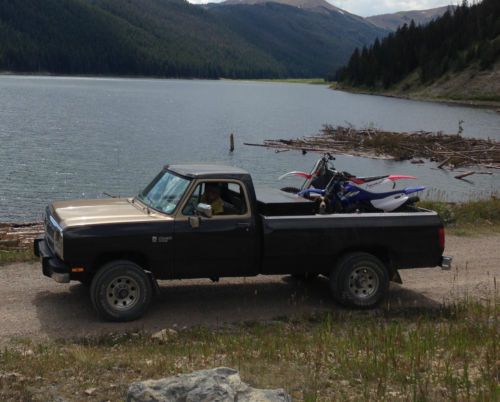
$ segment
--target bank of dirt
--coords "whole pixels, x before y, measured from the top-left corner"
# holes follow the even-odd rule
[[[411,74],[395,86],[385,90],[373,90],[366,88],[351,87],[344,84],[338,84],[333,86],[334,89],[340,89],[352,92],[419,100],[461,104],[469,106],[485,107],[500,111],[500,62],[497,62],[491,69],[481,70],[476,66],[470,67],[460,72],[451,74],[446,74],[440,78],[429,84],[423,85],[420,81],[419,75],[416,73]]]
[[[168,327],[188,327],[201,324],[215,327],[227,323],[257,320],[271,320],[278,317],[287,317],[343,309],[330,298],[328,279],[320,277],[308,283],[297,281],[288,276],[262,276],[250,278],[223,279],[218,283],[212,283],[208,280],[160,281],[161,293],[156,299],[145,317],[132,323],[107,323],[98,319],[90,304],[87,287],[76,283],[58,284],[42,275],[39,263],[18,263],[0,267],[0,292],[2,299],[0,306],[0,345],[16,338],[29,338],[37,340],[91,336],[112,332],[143,330],[149,332]],[[413,308],[434,309],[465,297],[476,300],[491,300],[498,292],[495,281],[500,280],[500,235],[493,234],[485,236],[467,237],[448,236],[445,254],[455,257],[452,271],[443,271],[438,268],[429,268],[400,271],[404,285],[392,284],[387,304],[392,308],[408,309]]]

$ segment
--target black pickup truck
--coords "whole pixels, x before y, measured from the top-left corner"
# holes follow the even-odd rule
[[[277,190],[255,190],[250,176],[246,171],[232,167],[213,165],[173,165],[165,167],[137,197],[55,202],[46,208],[45,233],[34,241],[34,252],[42,260],[43,274],[61,283],[67,283],[73,280],[89,285],[92,304],[103,318],[116,321],[134,320],[144,314],[158,285],[156,279],[210,278],[284,274],[307,277],[322,275],[329,276],[333,298],[341,304],[356,307],[372,307],[381,301],[388,291],[390,281],[401,282],[397,269],[440,266],[448,269],[451,259],[444,256],[444,231],[442,222],[435,212],[421,209],[403,213],[355,213],[319,215],[314,201]]]

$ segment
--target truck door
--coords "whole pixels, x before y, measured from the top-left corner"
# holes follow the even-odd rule
[[[174,277],[184,278],[189,277],[213,277],[254,275],[258,273],[258,232],[251,214],[248,194],[244,185],[240,181],[199,180],[195,185],[193,190],[178,213],[175,220],[174,247]],[[211,204],[213,215],[210,217],[200,216],[196,211],[196,207],[200,203]]]

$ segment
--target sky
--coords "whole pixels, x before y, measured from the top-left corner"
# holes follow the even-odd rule
[[[434,8],[451,4],[457,4],[462,2],[459,0],[327,0],[332,4],[347,11],[364,17],[373,15],[397,12],[399,11],[420,10]],[[209,0],[187,0],[194,4],[201,4],[209,2]],[[210,2],[219,2],[223,0],[210,0]]]

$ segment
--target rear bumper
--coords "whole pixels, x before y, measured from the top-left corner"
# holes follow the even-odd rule
[[[440,266],[442,270],[450,270],[452,265],[452,257],[446,256],[442,256],[441,259],[441,261],[439,265]]]
[[[34,253],[36,256],[41,258],[42,264],[42,271],[44,275],[51,278],[57,282],[62,283],[70,283],[70,267],[54,254],[47,244],[44,234],[34,239]]]

